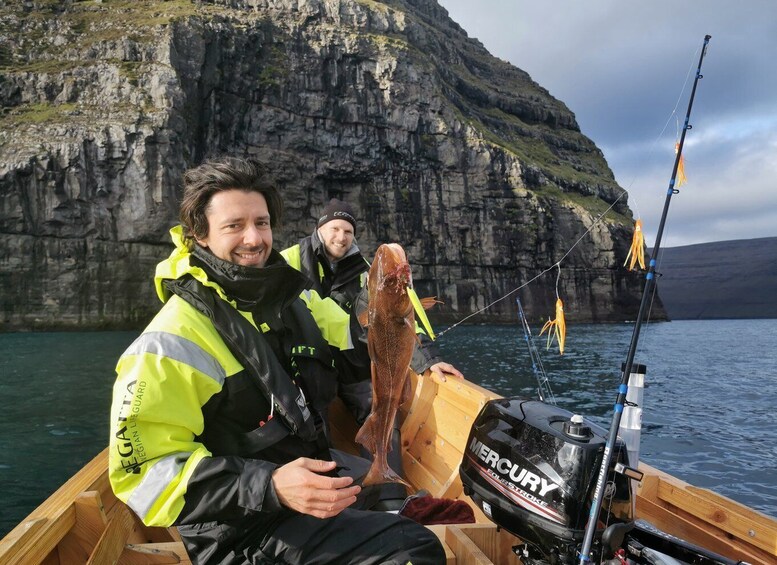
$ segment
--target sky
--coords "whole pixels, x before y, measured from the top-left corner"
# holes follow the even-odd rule
[[[522,69],[574,112],[581,129],[603,152],[619,184],[629,192],[629,207],[642,220],[647,246],[653,249],[675,159],[674,145],[679,139],[705,35],[711,36],[693,106],[683,151],[687,181],[671,199],[661,248],[708,242],[777,236],[777,0],[649,0],[438,0],[457,23],[494,55]]]

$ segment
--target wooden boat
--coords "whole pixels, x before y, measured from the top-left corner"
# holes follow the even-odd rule
[[[105,449],[0,541],[0,564],[128,564],[191,563],[175,528],[149,528],[142,525],[132,512],[112,494],[107,477],[107,453]],[[637,490],[636,514],[662,530],[727,557],[755,564],[777,563],[777,520],[707,490],[694,487],[642,463],[644,477]],[[464,493],[458,470],[470,428],[481,407],[498,395],[467,381],[452,379],[443,382],[435,376],[420,378],[414,378],[414,398],[401,408],[404,468],[408,480],[418,489],[425,489],[437,497],[460,499],[472,504]],[[477,524],[430,526],[444,543],[448,565],[520,564],[511,549],[519,540],[491,523],[474,505]],[[356,425],[346,414],[341,404],[336,404],[332,411],[333,438],[339,447],[352,451]]]

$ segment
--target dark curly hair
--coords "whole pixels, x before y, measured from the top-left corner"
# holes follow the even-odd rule
[[[279,225],[283,209],[281,197],[276,187],[272,184],[266,167],[253,160],[228,157],[222,157],[205,162],[185,172],[183,177],[184,183],[184,192],[180,210],[180,218],[186,243],[191,245],[193,239],[202,239],[207,237],[209,227],[206,213],[212,198],[216,193],[227,190],[236,189],[244,191],[261,193],[266,199],[272,229]]]

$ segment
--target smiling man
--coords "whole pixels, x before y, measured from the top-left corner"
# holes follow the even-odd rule
[[[306,290],[304,277],[288,265],[273,247],[273,229],[281,217],[282,204],[278,193],[262,167],[251,161],[221,158],[185,172],[180,225],[170,231],[176,248],[156,269],[155,284],[163,306],[155,318],[119,360],[112,404],[109,473],[112,490],[149,526],[177,525],[193,564],[241,564],[246,563],[443,564],[445,555],[435,535],[420,525],[393,514],[354,509],[360,489],[350,477],[337,477],[325,434],[324,411],[335,395],[337,379],[331,351],[351,348],[348,316],[332,302]]]
[[[325,207],[312,234],[302,239],[295,245],[280,252],[290,265],[304,274],[308,281],[308,287],[322,296],[332,298],[351,318],[351,333],[356,337],[353,350],[333,352],[339,373],[338,394],[360,425],[365,421],[372,409],[372,382],[366,332],[358,322],[358,315],[367,305],[366,279],[370,264],[362,255],[356,243],[357,219],[352,207],[346,202],[333,198]],[[419,344],[414,348],[411,368],[420,375],[429,370],[462,378],[462,374],[453,366],[440,358],[437,348],[418,326]],[[404,500],[404,488],[400,485],[385,485],[383,493],[384,498],[380,504],[387,509],[397,509]],[[389,455],[389,465],[396,472],[402,475],[401,440],[398,422],[392,434],[392,445]],[[362,456],[369,457],[367,450],[362,450]]]
[[[209,226],[208,234],[201,238],[196,238],[197,243],[219,258],[245,267],[264,267],[272,249],[272,238],[271,219],[266,199],[262,193],[237,190],[229,190],[214,194],[206,210],[206,215]]]
[[[324,209],[312,234],[304,238],[297,244],[281,252],[288,262],[310,279],[310,288],[317,291],[320,295],[330,297],[347,312],[351,312],[354,301],[363,287],[370,264],[362,255],[355,241],[356,219],[352,208],[348,203],[332,198]]]
[[[333,197],[324,209],[312,234],[302,239],[295,245],[280,252],[290,265],[304,274],[308,280],[308,288],[316,291],[320,296],[332,298],[345,312],[353,315],[352,333],[366,343],[362,329],[355,320],[359,309],[366,306],[365,283],[370,264],[363,256],[356,242],[357,219],[351,205]],[[352,401],[353,393],[361,399],[357,402],[369,410],[369,390],[365,390],[364,380],[370,381],[369,359],[365,360],[366,346],[361,351],[357,343],[356,353],[350,353],[338,363],[341,367],[341,385],[354,383],[358,390],[353,391],[341,390],[341,395],[360,421],[365,416]],[[442,374],[451,374],[460,378],[464,377],[454,366],[441,360],[438,351],[422,330],[418,328],[422,345],[416,348],[411,365],[414,370],[422,375],[427,369]]]
[[[326,254],[331,262],[336,262],[340,260],[349,252],[353,253],[352,246],[354,242],[355,219],[345,203],[340,203],[335,200],[333,200],[325,211],[325,215],[319,221],[319,226],[318,233],[324,245]],[[333,209],[342,205],[343,210]]]

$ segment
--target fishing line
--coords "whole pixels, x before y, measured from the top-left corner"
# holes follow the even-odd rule
[[[677,111],[683,98],[683,95],[685,91],[695,67],[695,60],[701,49],[697,48],[690,58],[690,64],[684,81],[673,110],[670,112],[663,127],[652,143],[648,150],[645,160],[649,162],[651,157],[655,154],[656,147],[666,131],[673,117],[677,120]],[[625,189],[633,198],[632,198],[637,218],[642,218],[635,193],[631,195],[630,191],[636,181],[636,173],[628,184]]]
[[[555,397],[550,386],[546,371],[542,362],[540,354],[533,340],[532,333],[525,316],[520,299],[516,297],[516,302],[519,316],[524,332],[524,337],[527,344],[532,365],[532,369],[538,382],[538,388],[537,390],[539,398],[542,402],[547,402],[555,405],[556,401]]]
[[[648,155],[648,159],[653,153],[658,142],[665,132],[673,116],[675,118],[676,132],[675,139],[679,139],[681,130],[679,116],[677,112],[689,81],[695,67],[695,60],[702,48],[697,48],[692,55],[690,64],[682,87],[674,108],[670,114],[664,126],[651,146]],[[645,332],[644,345],[639,346],[640,353],[650,340],[650,324],[652,317],[652,310],[655,304],[655,300],[658,290],[658,280],[661,276],[660,269],[664,252],[663,248],[660,248],[656,258],[656,283],[653,287],[645,321]],[[635,195],[634,200],[634,205],[639,216],[638,206]],[[670,239],[667,232],[667,240]]]
[[[438,338],[460,325],[469,319],[485,311],[494,305],[511,296],[518,291],[524,288],[555,268],[559,269],[556,282],[556,293],[558,297],[558,282],[560,275],[560,267],[561,263],[599,223],[604,216],[628,193],[624,190],[608,208],[597,217],[592,224],[577,240],[558,261],[535,276],[526,282],[510,291],[501,297],[495,300],[479,310],[474,312],[455,323],[451,326],[441,331],[437,334]]]

